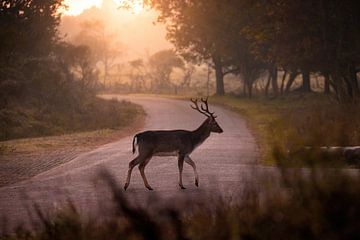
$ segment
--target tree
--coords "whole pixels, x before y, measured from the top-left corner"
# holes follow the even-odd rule
[[[46,56],[57,39],[57,29],[61,15],[58,11],[59,7],[63,7],[63,0],[0,0],[0,37],[1,41],[0,50],[0,60],[2,65],[7,63],[11,65],[13,61],[17,61],[24,58]]]
[[[134,91],[134,89],[138,91],[141,90],[146,90],[146,82],[147,70],[144,62],[143,59],[136,59],[134,60],[129,62],[130,65],[132,69],[130,75],[132,88]]]
[[[194,65],[190,63],[188,63],[188,65],[187,63],[183,69],[184,73],[184,74],[182,82],[180,83],[180,87],[189,89],[191,84],[193,75],[196,71],[196,69]]]
[[[159,21],[167,24],[168,37],[180,53],[188,59],[203,62],[211,59],[216,73],[217,87],[217,94],[222,95],[224,91],[223,79],[225,74],[232,73],[246,75],[257,66],[259,71],[264,67],[269,73],[269,78],[265,88],[266,93],[271,85],[275,96],[279,93],[278,78],[278,71],[286,69],[290,74],[289,80],[285,87],[288,91],[297,74],[302,74],[303,78],[302,86],[299,90],[305,92],[311,91],[311,73],[320,73],[325,75],[328,82],[327,87],[331,84],[340,102],[356,101],[360,96],[357,74],[360,70],[360,24],[360,4],[353,0],[346,1],[336,0],[332,1],[318,0],[289,1],[281,0],[230,0],[226,1],[204,0],[152,0],[147,3],[160,11]],[[254,80],[244,80],[250,83]],[[259,74],[249,74],[255,76]]]
[[[171,81],[171,73],[173,72],[174,68],[178,68],[183,69],[184,67],[184,63],[182,59],[176,55],[176,53],[172,50],[162,50],[150,56],[149,61],[149,69],[150,67],[149,73],[152,80],[151,87],[153,90],[157,90],[159,91],[171,88],[175,85]]]
[[[248,33],[258,57],[263,58],[264,56],[275,63],[279,67],[286,69],[291,69],[292,73],[301,72],[303,75],[303,84],[300,90],[305,91],[310,91],[310,78],[309,76],[311,72],[320,72],[325,76],[329,74],[333,85],[336,89],[338,99],[342,102],[357,98],[359,94],[359,88],[357,84],[356,69],[359,64],[359,49],[360,29],[357,27],[360,23],[360,17],[358,13],[360,10],[359,4],[355,1],[348,1],[344,2],[339,0],[329,1],[320,0],[288,1],[278,0],[264,1],[260,0],[258,1],[253,1],[253,11],[257,13],[257,17]]]
[[[81,26],[81,30],[79,34],[75,37],[74,42],[77,44],[84,45],[88,46],[91,50],[95,59],[102,64],[104,76],[103,77],[103,83],[105,89],[109,78],[110,72],[112,68],[115,64],[116,59],[122,54],[121,48],[122,48],[120,43],[113,40],[116,39],[116,34],[108,33],[104,23],[99,20],[89,20],[83,22]]]
[[[75,81],[79,81],[81,86],[82,91],[94,91],[97,87],[99,82],[98,81],[99,70],[96,66],[96,61],[91,50],[88,46],[82,45],[78,46],[70,44],[65,42],[58,43],[57,51],[55,53],[55,59],[60,67],[68,82]]]
[[[228,17],[230,4],[213,0],[212,1],[198,0],[187,1],[173,0],[166,0],[164,1],[151,1],[150,4],[160,11],[159,21],[166,23],[168,32],[167,36],[171,42],[175,45],[176,50],[184,56],[188,60],[199,62],[206,62],[210,59],[213,63],[212,67],[215,69],[216,81],[216,94],[221,95],[225,94],[224,85],[224,75],[235,72],[229,53],[234,49],[227,48],[234,45],[231,38],[223,37],[229,35],[229,30],[232,30],[233,18]]]
[[[58,10],[64,6],[62,0],[0,0],[0,37],[1,41],[0,48],[0,89],[1,107],[5,107],[10,99],[15,99],[19,100],[20,96],[24,97],[24,93],[29,86],[30,78],[24,72],[30,62],[39,61],[49,58],[57,40],[57,29],[61,15]]]

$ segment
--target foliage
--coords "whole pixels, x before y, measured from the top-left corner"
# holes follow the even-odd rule
[[[270,181],[266,178],[260,179],[258,184],[246,185],[239,196],[234,196],[231,202],[215,196],[209,197],[207,201],[200,204],[190,201],[191,205],[185,208],[165,207],[159,204],[153,203],[148,206],[135,206],[122,190],[113,177],[106,173],[102,173],[102,177],[109,187],[112,195],[114,209],[111,216],[103,218],[99,216],[95,219],[85,220],[72,202],[54,218],[47,218],[45,213],[35,204],[35,209],[42,224],[43,228],[30,232],[20,226],[14,234],[2,232],[0,239],[124,239],[287,239],[359,239],[360,193],[360,180],[358,176],[351,176],[338,172],[330,172],[326,173],[315,170],[311,170],[307,173],[295,171],[282,171],[279,178]],[[255,172],[252,177],[263,175]]]
[[[53,43],[57,40],[57,29],[60,19],[60,14],[58,13],[58,9],[63,6],[63,0],[35,0],[31,1],[9,0],[2,0],[0,3],[0,26],[1,30],[0,35],[1,42],[0,49],[0,61],[1,65],[7,65],[18,64],[21,59],[20,58],[46,56]]]
[[[81,31],[77,34],[73,40],[75,43],[88,46],[92,53],[92,59],[97,65],[97,63],[101,64],[104,75],[103,80],[103,85],[105,89],[110,77],[110,73],[111,69],[115,66],[115,61],[118,57],[122,55],[122,48],[121,43],[112,40],[117,36],[113,33],[108,31],[103,21],[94,19],[96,20],[92,20],[84,21],[81,25]]]
[[[89,97],[78,102],[76,107],[72,106],[73,102],[66,106],[64,102],[59,105],[44,105],[40,108],[35,108],[32,106],[22,108],[18,107],[11,109],[6,109],[0,110],[0,127],[2,130],[0,133],[0,141],[12,139],[35,137],[54,135],[69,133],[102,129],[119,129],[125,126],[130,125],[139,113],[135,106],[126,102],[119,102],[115,100],[111,101]]]
[[[217,88],[217,95],[224,95],[223,78],[225,74],[230,73],[241,74],[250,97],[253,83],[260,76],[262,71],[267,70],[270,77],[265,90],[266,95],[271,83],[274,94],[278,96],[278,70],[283,70],[292,74],[287,85],[291,86],[296,75],[301,72],[303,76],[303,82],[302,91],[311,91],[310,78],[310,73],[320,73],[326,77],[339,101],[343,103],[356,101],[360,94],[357,76],[359,69],[359,49],[360,29],[356,26],[360,25],[359,4],[355,1],[317,1],[313,0],[297,1],[272,0],[268,1],[233,0],[222,2],[213,0],[205,1],[156,0],[145,2],[152,7],[160,11],[159,21],[167,24],[168,37],[175,46],[177,50],[189,59],[201,61],[211,61],[216,72]]]
[[[174,93],[175,88],[175,95],[178,88],[184,89],[185,88],[189,88],[192,75],[196,70],[194,66],[190,64],[185,64],[183,59],[172,50],[168,49],[169,50],[163,50],[156,52],[148,57],[149,58],[141,59],[141,58],[129,61],[130,70],[129,77],[130,77],[131,91],[134,92],[170,93]]]
[[[230,108],[240,113],[247,121],[248,125],[253,132],[259,144],[262,155],[263,162],[269,164],[275,164],[274,149],[276,149],[276,154],[281,154],[282,164],[296,166],[316,166],[339,167],[352,165],[359,166],[359,160],[355,163],[337,155],[326,157],[316,154],[305,154],[298,156],[289,156],[288,153],[296,153],[307,147],[313,147],[340,146],[360,146],[360,141],[359,128],[360,124],[359,107],[355,105],[353,106],[346,106],[334,104],[334,101],[319,93],[314,93],[310,95],[306,95],[298,93],[293,93],[292,95],[281,98],[270,100],[264,98],[260,98],[251,100],[233,96],[221,97],[213,97],[212,101]]]
[[[151,84],[151,88],[154,90],[162,90],[171,87],[172,83],[171,82],[171,75],[174,68],[180,68],[180,69],[184,68],[184,64],[182,59],[177,56],[172,50],[164,50],[156,53],[149,57],[149,61],[150,73],[149,75],[152,81]]]
[[[64,7],[62,0],[45,1],[41,0],[9,1],[0,1],[0,25],[1,29],[0,66],[0,140],[58,134],[74,131],[94,130],[101,128],[115,128],[127,122],[127,114],[136,114],[135,108],[125,103],[107,102],[96,98],[96,93],[99,88],[99,71],[96,65],[98,60],[95,55],[99,53],[94,51],[88,46],[82,45],[76,46],[59,40],[57,29],[60,19],[59,9]],[[104,50],[101,54],[108,54]]]

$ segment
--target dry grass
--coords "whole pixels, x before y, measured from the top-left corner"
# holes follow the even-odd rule
[[[82,153],[90,151],[99,146],[116,141],[121,138],[129,135],[141,129],[144,124],[145,117],[145,113],[139,106],[133,105],[129,105],[132,112],[127,118],[117,124],[115,129],[106,128],[94,131],[90,131],[79,133],[65,134],[57,136],[53,136],[12,140],[0,142],[0,161],[3,171],[0,171],[0,187],[28,179],[43,172],[72,160],[75,157]]]
[[[108,100],[93,97],[87,99],[79,105],[74,104],[73,107],[60,106],[55,107],[48,105],[40,107],[34,107],[33,105],[23,106],[14,106],[0,111],[0,140],[4,141],[13,139],[28,138],[59,135],[78,132],[84,132],[105,129],[120,129],[131,124],[142,111],[141,107],[126,101],[118,101],[114,99]]]
[[[303,95],[299,93],[275,99],[269,99],[259,98],[250,100],[245,98],[233,97],[229,96],[223,97],[212,97],[212,102],[228,107],[240,113],[247,121],[249,127],[255,136],[261,149],[263,162],[272,165],[276,162],[274,156],[274,149],[280,150],[284,153],[289,152],[295,152],[306,146],[318,147],[323,146],[356,146],[360,145],[360,110],[358,106],[350,105],[345,106],[337,104],[334,100],[323,95],[314,93]],[[308,162],[303,164],[307,165]]]
[[[43,137],[37,138],[31,138],[15,140],[12,140],[0,142],[0,145],[2,149],[2,155],[17,154],[21,154],[42,153],[55,150],[72,148],[73,149],[78,149],[80,148],[85,150],[109,143],[128,135],[132,132],[134,132],[142,127],[144,120],[144,115],[142,114],[135,119],[133,123],[129,126],[124,127],[118,130],[110,129],[105,129],[87,132],[80,133],[66,134],[58,136]]]
[[[257,185],[248,185],[244,191],[241,199],[231,202],[214,197],[209,201],[197,206],[191,205],[192,212],[187,208],[180,211],[174,208],[164,207],[161,203],[148,206],[134,206],[114,179],[108,173],[104,173],[100,176],[107,184],[113,196],[114,208],[110,216],[87,219],[82,218],[75,206],[71,203],[54,217],[50,218],[35,205],[35,209],[42,224],[42,228],[30,231],[20,227],[14,232],[0,232],[0,240],[40,239],[44,240],[51,239],[67,240],[76,239],[170,239],[192,240],[213,239],[270,239],[283,240],[292,239],[297,240],[308,239],[360,239],[360,178],[339,172],[321,172],[313,170],[304,175],[301,171],[283,172],[279,180],[281,188],[277,187],[275,181],[265,183],[260,181]],[[259,188],[259,186],[267,186],[267,188]],[[185,215],[183,210],[188,210]]]

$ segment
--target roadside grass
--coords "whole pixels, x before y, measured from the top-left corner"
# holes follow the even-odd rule
[[[279,164],[294,167],[310,167],[314,166],[329,167],[339,167],[360,166],[360,155],[356,154],[350,158],[346,159],[342,150],[338,151],[329,150],[324,152],[320,147],[345,147],[360,146],[360,107],[356,105],[342,105],[337,102],[330,96],[315,92],[303,94],[299,92],[296,92],[275,98],[268,98],[257,96],[251,100],[245,97],[232,95],[222,96],[213,96],[209,99],[211,104],[217,104],[239,113],[246,121],[247,125],[254,135],[257,142],[260,148],[262,164],[271,165]],[[198,97],[200,96],[178,95],[150,94],[133,94],[136,96],[170,98],[168,99],[188,100],[192,97]]]
[[[54,217],[50,217],[37,206],[34,207],[41,224],[40,228],[36,225],[30,230],[26,229],[20,225],[15,231],[0,229],[0,240],[38,240],[56,239],[60,240],[83,239],[177,239],[181,240],[244,239],[274,239],[279,240],[296,239],[360,239],[360,180],[359,175],[353,176],[339,171],[323,172],[316,170],[309,170],[306,175],[300,170],[288,172],[283,170],[281,176],[269,182],[259,176],[255,182],[245,186],[240,198],[228,200],[215,196],[211,196],[201,204],[189,201],[187,207],[165,207],[160,201],[149,206],[138,205],[134,206],[121,187],[111,175],[103,173],[101,177],[110,191],[114,208],[110,215],[93,218],[84,218],[74,204],[70,203],[61,210]]]
[[[110,100],[106,100],[98,98],[90,98],[82,102],[82,106],[74,106],[70,108],[53,107],[49,105],[45,105],[42,107],[35,107],[31,105],[22,107],[16,106],[12,108],[4,109],[0,111],[0,141],[24,138],[29,138],[58,135],[81,132],[93,131],[103,129],[120,129],[129,125],[134,122],[138,114],[143,114],[141,107],[126,101],[120,102],[114,99]]]
[[[141,129],[144,123],[145,117],[145,113],[140,106],[126,102],[100,100],[99,103],[103,103],[104,108],[96,112],[92,112],[91,118],[82,123],[84,125],[79,127],[73,126],[73,131],[68,130],[56,136],[32,137],[4,141],[0,141],[0,164],[2,171],[0,171],[0,187],[25,180],[72,160],[75,157],[82,153],[90,151],[102,145],[113,142],[117,140]],[[90,130],[94,128],[99,130]],[[83,132],[76,132],[81,130]]]
[[[280,154],[284,156],[288,153],[300,153],[304,148],[309,147],[316,148],[326,146],[339,146],[343,147],[360,145],[360,110],[359,106],[353,105],[340,105],[330,98],[322,94],[315,93],[309,94],[294,93],[286,96],[273,99],[258,98],[250,99],[234,96],[214,97],[210,98],[213,103],[220,104],[240,113],[246,120],[249,127],[252,131],[256,138],[260,147],[263,163],[272,165],[278,163],[273,154]],[[321,157],[316,153],[311,157],[294,155],[290,158],[286,157],[281,158],[281,164],[285,164],[293,166],[305,166],[322,165],[334,167],[347,165],[343,159],[336,155],[334,160],[331,155],[327,158]]]
[[[87,150],[103,144],[109,143],[126,135],[130,132],[139,128],[142,124],[144,115],[139,115],[136,119],[135,117],[133,124],[127,126],[123,126],[118,129],[107,129],[109,128],[98,130],[85,132],[65,134],[57,136],[42,137],[36,138],[27,138],[0,142],[1,154],[3,155],[18,154],[45,153],[43,152],[55,151],[68,148]]]

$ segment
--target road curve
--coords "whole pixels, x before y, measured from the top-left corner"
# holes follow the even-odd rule
[[[129,188],[125,195],[137,202],[149,202],[154,198],[162,201],[192,198],[199,199],[209,194],[215,193],[224,196],[230,195],[244,185],[244,175],[250,174],[249,170],[255,165],[258,158],[258,148],[252,135],[246,126],[245,122],[236,114],[228,110],[214,106],[209,106],[218,116],[217,121],[224,130],[223,134],[213,134],[190,155],[197,165],[200,178],[200,187],[196,188],[194,184],[194,177],[192,169],[189,165],[184,164],[183,180],[186,190],[180,190],[178,186],[178,171],[176,157],[154,157],[147,166],[145,170],[149,182],[156,191],[150,192],[144,186],[137,167],[134,170]],[[0,217],[6,219],[9,226],[22,221],[26,223],[35,218],[31,210],[35,202],[48,214],[52,214],[70,198],[82,212],[96,212],[106,204],[110,197],[102,187],[102,182],[96,179],[100,170],[107,169],[115,178],[119,185],[123,186],[129,162],[135,157],[131,154],[132,135],[115,142],[105,145],[93,151],[80,155],[72,161],[37,176],[27,181],[6,187],[0,188]],[[148,97],[114,96],[109,96],[128,100],[143,106],[147,114],[146,124],[144,130],[173,129],[184,129],[193,130],[201,124],[205,117],[190,108],[189,102],[185,101]]]

